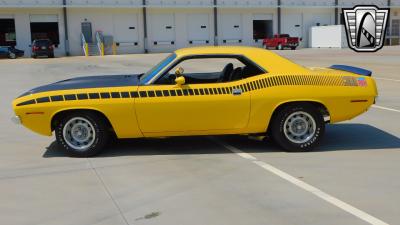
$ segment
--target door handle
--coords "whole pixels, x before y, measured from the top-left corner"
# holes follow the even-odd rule
[[[242,90],[240,89],[233,89],[232,92],[233,95],[241,95],[242,94]]]

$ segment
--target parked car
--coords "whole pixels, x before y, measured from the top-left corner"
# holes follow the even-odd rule
[[[47,39],[38,39],[34,40],[31,46],[32,48],[32,57],[35,58],[39,57],[40,56],[46,56],[49,58],[54,58],[54,46],[51,40]]]
[[[95,76],[73,78],[31,89],[14,100],[13,107],[15,114],[14,121],[40,134],[51,136],[54,131],[58,145],[70,155],[83,157],[95,155],[100,152],[111,135],[121,138],[130,138],[196,135],[250,134],[265,133],[283,148],[289,151],[309,151],[319,143],[324,133],[325,124],[338,122],[351,119],[365,112],[375,101],[377,94],[377,88],[370,71],[350,66],[334,65],[328,68],[307,68],[296,64],[272,52],[263,49],[247,47],[205,47],[189,48],[177,50],[144,74]],[[242,62],[240,64],[222,63],[223,68],[213,69],[206,64],[199,64],[199,59],[228,58]],[[185,72],[183,67],[196,61],[199,67],[205,67],[207,72]]]
[[[263,45],[266,49],[269,48],[276,48],[277,50],[281,50],[285,48],[289,48],[293,50],[294,50],[298,47],[300,42],[302,39],[298,37],[290,37],[290,35],[288,34],[276,34],[272,37],[274,38],[267,38],[263,40]]]
[[[7,58],[14,59],[18,57],[22,57],[24,55],[24,51],[22,50],[16,49],[15,47],[9,46],[2,46],[4,47],[0,47],[0,57],[5,58]]]

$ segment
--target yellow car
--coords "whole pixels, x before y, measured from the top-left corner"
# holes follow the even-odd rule
[[[366,111],[374,102],[378,92],[370,71],[350,66],[334,65],[329,68],[307,68],[296,64],[270,51],[258,48],[257,47],[201,47],[181,49],[171,54],[146,73],[137,75],[94,76],[74,78],[35,88],[25,93],[13,101],[15,121],[40,134],[51,136],[54,131],[58,144],[72,156],[87,157],[99,153],[106,143],[109,137],[114,134],[119,138],[164,137],[169,136],[243,134],[268,134],[278,145],[289,151],[308,151],[315,147],[320,141],[324,133],[325,123],[335,123],[350,119]]]

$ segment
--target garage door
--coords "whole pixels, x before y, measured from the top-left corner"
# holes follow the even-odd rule
[[[170,45],[175,43],[175,31],[174,14],[152,14],[150,18],[151,18],[151,41],[152,41],[154,45]]]
[[[114,41],[120,45],[138,45],[139,40],[138,27],[138,19],[136,14],[115,14],[114,16],[113,14],[114,34]]]
[[[191,14],[187,15],[187,21],[188,43],[190,44],[208,44],[209,42],[210,36],[209,15],[210,14]]]
[[[253,14],[253,19],[252,23],[253,27],[253,39],[256,46],[261,46],[262,44],[262,40],[266,38],[269,38],[273,36],[273,15],[271,14]]]
[[[58,15],[30,15],[30,21],[33,22],[58,22]]]
[[[234,43],[241,43],[242,41],[242,15],[240,14],[222,14],[221,17],[221,25],[220,29],[222,33],[222,42],[227,44]]]
[[[33,14],[31,15],[30,16],[30,25],[31,37],[31,41],[38,39],[50,39],[56,47],[57,49],[60,42],[59,32],[58,15],[54,14]]]
[[[290,36],[303,38],[303,22],[302,14],[287,14],[282,20],[283,27],[282,31],[286,34],[289,34]],[[300,46],[301,45],[302,46],[304,42],[301,42]]]

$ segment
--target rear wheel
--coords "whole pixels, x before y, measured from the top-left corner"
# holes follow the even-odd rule
[[[85,113],[73,113],[66,116],[56,125],[55,131],[56,139],[58,143],[68,155],[76,157],[88,157],[93,156],[99,153],[107,143],[109,136],[109,132],[106,123],[103,118],[94,113],[83,112]]]
[[[11,59],[15,59],[16,58],[16,54],[12,52],[9,53],[9,58]]]
[[[325,129],[325,123],[322,114],[314,107],[310,104],[303,103],[305,104],[289,104],[277,112],[271,122],[271,135],[276,143],[287,151],[296,152],[310,151],[319,144],[323,136]]]
[[[290,48],[292,49],[290,50],[295,50],[296,48],[296,46],[294,46]]]

